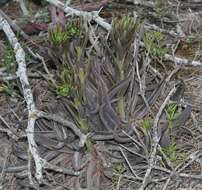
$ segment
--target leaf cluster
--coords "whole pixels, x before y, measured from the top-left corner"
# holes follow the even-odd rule
[[[150,32],[146,32],[144,35],[144,40],[143,38],[145,46],[145,47],[147,51],[150,55],[151,57],[155,59],[160,58],[162,58],[167,52],[168,54],[168,49],[166,48],[164,42],[165,42],[164,35],[160,32],[156,31],[152,31]]]
[[[62,45],[66,43],[71,39],[79,34],[79,30],[77,26],[75,24],[71,23],[66,26],[64,26],[58,23],[57,25],[56,23],[56,25],[49,28],[49,40],[52,44],[53,46],[57,46]]]

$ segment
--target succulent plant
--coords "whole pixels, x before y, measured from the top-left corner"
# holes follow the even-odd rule
[[[66,101],[65,105],[73,121],[85,132],[94,132],[99,131],[104,133],[108,133],[112,135],[112,140],[119,142],[129,142],[132,140],[121,133],[122,128],[130,134],[131,130],[131,124],[134,119],[142,119],[147,115],[148,110],[139,92],[140,91],[136,71],[134,68],[133,59],[133,43],[137,37],[137,32],[139,28],[139,24],[136,23],[133,18],[127,16],[119,20],[115,19],[113,22],[113,28],[108,39],[102,38],[104,43],[98,43],[98,44],[102,50],[97,56],[95,51],[87,56],[87,52],[89,45],[89,35],[88,30],[77,30],[71,29],[68,37],[64,34],[64,41],[68,47],[68,49],[62,48],[62,54],[55,55],[60,61],[59,71],[57,80],[61,87],[57,89],[61,92],[60,93],[65,95]],[[156,80],[150,79],[151,75],[146,73],[145,79],[153,80],[159,89],[149,89],[149,84],[147,84],[145,91],[145,97],[151,107],[161,93],[163,80]],[[79,33],[76,38],[72,37],[77,34],[78,31]],[[63,30],[59,29],[59,33],[63,33]],[[64,72],[65,68],[69,72]],[[145,72],[142,70],[140,75]],[[141,59],[136,61],[142,62]],[[139,69],[146,69],[146,67]]]
[[[113,20],[113,28],[110,34],[111,42],[113,47],[115,51],[116,56],[121,60],[123,59],[126,53],[130,48],[132,43],[133,43],[135,35],[136,35],[137,24],[134,18],[133,18],[129,16],[124,16],[124,17],[119,20],[120,19],[117,19]]]

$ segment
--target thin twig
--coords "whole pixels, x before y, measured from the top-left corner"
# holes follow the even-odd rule
[[[137,179],[139,178],[136,173],[133,169],[131,165],[126,156],[121,147],[119,147],[120,151],[124,158],[126,162],[129,167],[129,168],[133,174]]]
[[[6,153],[3,163],[2,170],[0,176],[0,187],[2,187],[3,179],[5,173],[4,173],[7,161],[8,161],[9,155],[10,155],[9,150],[10,149],[6,148],[6,152],[4,153]]]
[[[164,185],[162,190],[166,190],[168,185],[169,185],[169,184],[171,180],[171,175],[166,181]]]
[[[63,125],[71,129],[80,139],[79,146],[82,147],[83,147],[86,141],[88,135],[83,134],[80,130],[74,123],[55,114],[51,114],[41,111],[39,111],[35,114],[40,118],[44,118],[55,121],[62,124]]]
[[[18,137],[11,129],[10,131],[11,127],[10,126],[2,116],[0,114],[0,120],[6,125],[8,129],[3,129],[5,128],[0,127],[0,132],[5,132],[7,135],[15,140],[19,139],[18,138]]]
[[[158,144],[160,140],[160,138],[158,134],[158,124],[160,117],[162,114],[165,107],[169,101],[172,95],[175,93],[176,89],[177,88],[173,87],[167,96],[163,103],[159,109],[159,110],[155,118],[153,126],[153,142],[152,144],[153,148],[151,153],[150,158],[148,162],[149,166],[148,167],[145,175],[144,178],[143,182],[139,190],[144,190],[144,189],[147,185],[149,181],[150,174],[153,167],[155,165],[156,155]]]
[[[52,76],[52,75],[49,71],[44,59],[44,58],[37,53],[36,54],[37,58],[40,59],[43,65],[44,69],[47,74],[49,78],[49,79],[55,87],[57,87],[56,83]]]

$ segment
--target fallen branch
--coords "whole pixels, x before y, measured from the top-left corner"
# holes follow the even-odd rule
[[[14,31],[18,32],[21,36],[22,35],[24,39],[29,41],[30,39],[28,35],[13,21],[10,17],[1,10],[0,9],[0,13],[3,18],[7,20],[7,21]]]
[[[91,11],[93,12],[82,11],[69,7],[69,5],[68,4],[64,5],[65,4],[58,0],[45,0],[48,2],[61,9],[66,13],[67,13],[67,16],[75,16],[82,17],[88,20],[88,21],[92,21],[92,20],[94,21],[108,31],[112,28],[110,24],[105,21],[105,19],[101,18],[99,15],[99,11]]]
[[[25,5],[25,4],[24,0],[17,0],[15,1],[19,2],[20,7],[24,15],[24,16],[28,16],[29,14],[29,12]]]
[[[177,65],[188,66],[202,66],[202,63],[199,61],[194,61],[183,58],[178,58],[180,57],[173,56],[169,54],[165,54],[164,56],[164,60],[169,61],[171,61],[177,64]]]
[[[26,72],[25,53],[18,41],[15,35],[7,21],[5,20],[1,14],[0,15],[0,28],[3,30],[7,37],[10,43],[14,50],[17,64],[18,64],[17,76],[19,77],[22,87],[24,95],[25,100],[27,104],[28,112],[28,121],[27,130],[26,128],[28,142],[30,151],[34,159],[36,168],[36,178],[39,180],[43,179],[42,178],[42,172],[43,164],[42,159],[39,155],[37,148],[37,146],[34,140],[34,128],[35,122],[37,118],[35,113],[36,111],[35,104],[33,98],[33,97],[28,79]]]
[[[167,34],[173,37],[176,37],[181,38],[186,37],[184,35],[176,33],[175,31],[171,30],[167,30],[159,27],[154,24],[148,24],[144,26],[146,28],[144,29],[150,30],[159,31],[159,32]]]
[[[159,110],[154,121],[153,128],[153,136],[152,140],[153,140],[152,146],[153,148],[148,162],[149,166],[148,167],[145,175],[144,178],[143,182],[139,190],[144,190],[148,183],[149,183],[149,179],[152,168],[155,166],[155,162],[156,154],[158,146],[160,139],[159,135],[158,134],[158,124],[160,117],[162,114],[165,107],[169,101],[172,95],[175,93],[176,89],[177,88],[173,87],[167,96],[163,103],[159,109]]]

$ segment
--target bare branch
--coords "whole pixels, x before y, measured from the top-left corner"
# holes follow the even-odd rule
[[[25,53],[17,39],[15,35],[7,21],[5,20],[1,14],[0,15],[0,28],[3,30],[7,37],[10,43],[14,50],[17,64],[18,64],[17,76],[19,77],[22,87],[24,95],[25,100],[27,104],[28,114],[28,120],[27,131],[26,129],[28,141],[30,151],[34,159],[36,168],[36,177],[38,180],[42,179],[42,175],[43,161],[42,163],[37,148],[37,146],[34,140],[34,127],[36,119],[36,111],[35,104],[34,102],[32,93],[28,79],[27,74],[25,59]]]
[[[165,107],[169,101],[171,96],[175,93],[176,89],[177,88],[173,87],[167,96],[160,108],[158,112],[154,121],[153,128],[153,143],[152,147],[153,147],[150,157],[149,161],[149,165],[147,169],[146,174],[145,174],[143,182],[139,190],[144,190],[147,185],[149,181],[149,177],[152,169],[155,164],[156,153],[157,151],[158,145],[160,138],[158,134],[158,123],[161,115]]]
[[[101,18],[99,15],[99,11],[95,11],[89,12],[85,11],[81,11],[70,7],[68,4],[64,5],[61,1],[57,0],[45,0],[48,2],[63,10],[64,10],[65,13],[67,13],[67,15],[74,16],[82,17],[88,20],[89,21],[93,20],[94,21],[105,29],[109,31],[110,29],[111,31],[111,25],[104,20],[106,19]]]
[[[18,3],[19,1],[20,7],[24,15],[27,16],[29,15],[29,12],[25,5],[25,4],[24,0],[16,0]]]
[[[180,58],[175,56],[173,56],[169,54],[165,54],[164,56],[164,60],[171,61],[179,65],[186,66],[202,66],[202,63],[199,61],[192,61],[184,58]]]

